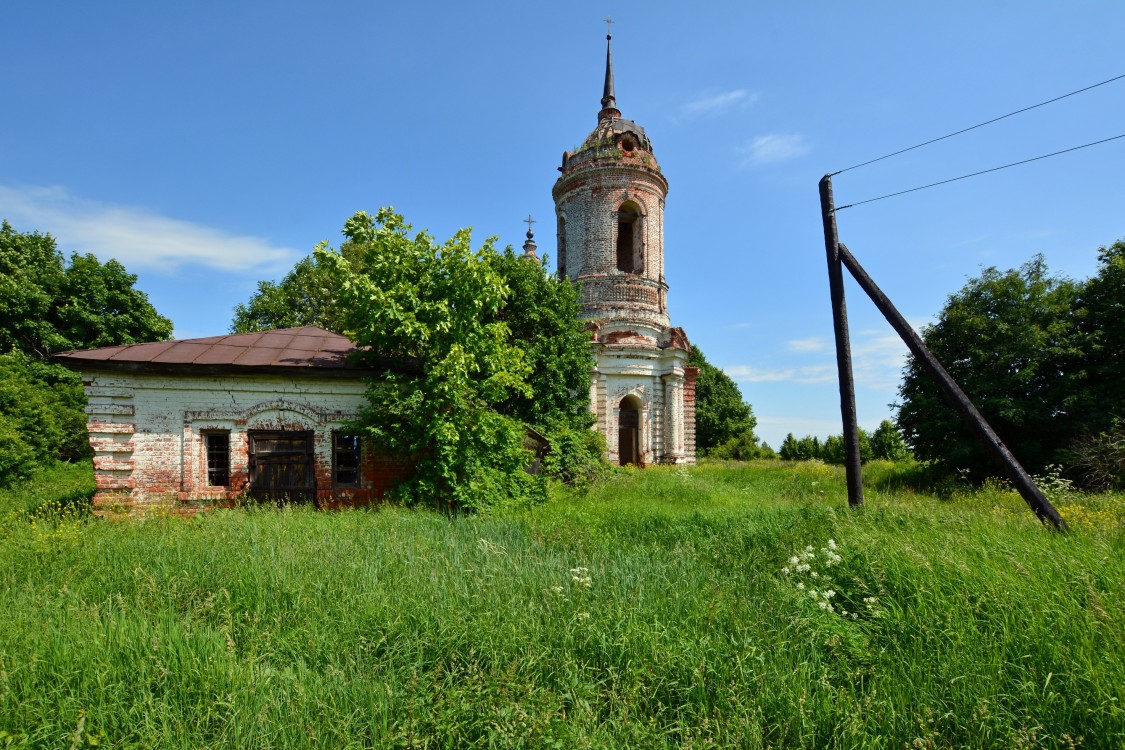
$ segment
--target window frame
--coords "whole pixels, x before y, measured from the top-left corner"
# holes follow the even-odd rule
[[[331,438],[332,442],[332,478],[333,486],[337,488],[358,488],[362,486],[362,441],[359,434],[342,430],[333,430]],[[354,455],[354,466],[340,467],[340,458],[342,456]],[[354,480],[349,482],[340,480],[340,471],[354,471]],[[354,448],[340,448],[340,439],[354,439]]]
[[[201,432],[203,443],[204,473],[206,486],[210,488],[220,488],[229,489],[231,485],[231,429],[208,429]],[[212,440],[218,438],[225,438],[225,448],[222,452],[225,463],[225,467],[217,467],[213,465],[213,457],[217,454],[212,444]],[[222,483],[213,483],[213,478],[217,472],[224,472],[226,481]]]

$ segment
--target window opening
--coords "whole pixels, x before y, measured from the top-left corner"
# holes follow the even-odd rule
[[[358,486],[360,482],[359,462],[360,456],[358,435],[347,433],[333,432],[333,463],[334,481],[337,486]]]
[[[635,399],[628,396],[620,402],[618,424],[619,431],[618,440],[618,456],[620,465],[640,465],[640,416],[639,405]]]
[[[557,240],[558,260],[558,276],[561,279],[566,277],[566,265],[567,261],[566,252],[566,234],[565,219],[561,214],[558,218]]]
[[[209,486],[230,486],[230,435],[229,431],[208,432],[204,435],[207,465],[207,482]]]
[[[640,273],[641,264],[640,237],[640,214],[635,205],[631,203],[625,203],[617,213],[618,227],[616,242],[616,266],[618,270],[627,273]]]

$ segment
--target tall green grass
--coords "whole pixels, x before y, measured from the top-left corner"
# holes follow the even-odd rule
[[[297,509],[217,511],[189,521],[15,520],[0,523],[0,747],[444,747],[1121,747],[1125,742],[1125,565],[1120,518],[1063,536],[1043,529],[1014,494],[997,487],[944,500],[910,490],[907,474],[887,465],[869,466],[868,507],[847,511],[840,471],[825,466],[764,463],[630,472],[577,497],[560,490],[546,506],[504,516],[455,518],[398,509],[320,513]],[[1098,507],[1119,508],[1119,498],[1100,498]]]

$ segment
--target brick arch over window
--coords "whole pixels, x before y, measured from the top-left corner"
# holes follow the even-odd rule
[[[616,212],[617,230],[615,237],[616,257],[616,270],[626,273],[635,274],[643,273],[644,260],[643,235],[643,227],[644,217],[641,207],[630,199],[620,205]]]

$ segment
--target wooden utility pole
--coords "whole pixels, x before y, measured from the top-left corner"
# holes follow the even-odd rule
[[[819,186],[833,317],[845,454],[845,464],[849,506],[862,506],[864,501],[862,483],[859,439],[849,338],[840,251],[832,189],[831,177],[827,175],[821,179]]]
[[[948,402],[974,431],[1033,511],[1043,523],[1051,523],[1056,530],[1067,531],[1067,524],[962,390],[886,296],[857,261],[844,244],[837,244],[840,260],[902,339],[919,363],[937,384]]]

